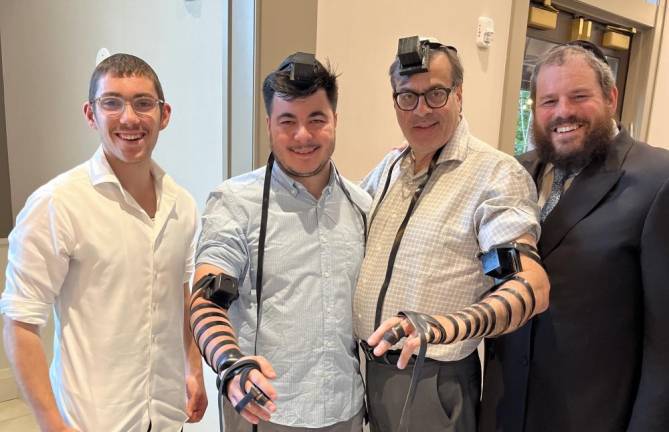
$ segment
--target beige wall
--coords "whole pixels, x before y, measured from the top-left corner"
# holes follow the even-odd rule
[[[340,74],[340,100],[338,109],[337,146],[335,158],[344,174],[352,179],[360,179],[374,166],[391,147],[399,145],[404,140],[395,119],[387,70],[396,53],[398,37],[417,35],[435,36],[443,43],[457,46],[465,69],[463,96],[464,111],[473,133],[497,148],[500,125],[500,115],[512,0],[482,0],[474,2],[463,0],[423,0],[417,3],[395,0],[370,0],[366,1],[346,0],[321,0],[318,5],[317,53],[319,58],[329,58]],[[494,18],[495,37],[492,47],[487,50],[476,48],[475,31],[479,15]]]
[[[662,40],[660,48],[660,55],[657,73],[657,79],[654,91],[647,139],[650,144],[669,149],[669,132],[666,123],[669,118],[669,78],[669,38],[669,32],[666,28],[667,11],[669,13],[669,2],[665,6],[665,24],[662,30]]]
[[[9,178],[9,171],[7,153],[7,147],[5,123],[4,94],[2,62],[1,38],[0,40],[0,239],[7,236],[13,224],[11,207],[11,196]]]
[[[256,85],[257,91],[255,95],[256,106],[255,119],[256,143],[255,166],[265,166],[269,152],[269,138],[266,126],[266,114],[262,94],[262,83],[266,75],[276,68],[287,56],[298,51],[312,53],[316,51],[317,25],[317,15],[318,3],[312,0],[295,0],[287,1],[265,0],[255,0],[259,10],[257,14],[258,42],[256,49]]]

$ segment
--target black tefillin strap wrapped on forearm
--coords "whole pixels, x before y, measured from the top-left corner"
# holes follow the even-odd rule
[[[205,360],[212,368],[217,375],[219,418],[221,430],[223,430],[222,405],[223,396],[230,399],[227,393],[229,381],[239,374],[240,378],[240,389],[245,396],[233,406],[239,413],[252,401],[262,407],[271,399],[257,386],[251,380],[251,387],[246,390],[250,372],[255,369],[260,370],[259,364],[254,359],[242,359],[243,355],[238,348],[229,321],[226,311],[239,296],[237,279],[223,274],[207,274],[194,285],[191,303],[191,314],[198,317],[191,323],[196,343]],[[213,348],[209,349],[209,356],[205,355],[211,343],[218,337],[225,337],[229,338],[218,342]],[[205,332],[212,327],[223,327],[223,330],[216,330],[202,341]],[[216,318],[204,324],[200,325],[207,318]],[[198,299],[207,301],[194,306]]]
[[[408,430],[408,410],[413,402],[416,387],[425,358],[428,344],[454,343],[460,335],[460,326],[454,317],[460,318],[465,324],[465,331],[461,339],[489,336],[503,333],[511,326],[512,307],[508,300],[497,292],[507,292],[517,300],[521,309],[521,326],[534,314],[536,300],[530,283],[516,273],[523,271],[519,255],[525,255],[543,266],[541,259],[535,247],[524,243],[512,242],[493,247],[488,253],[480,254],[485,274],[495,278],[495,285],[490,289],[494,292],[485,298],[497,300],[506,311],[507,321],[501,329],[496,329],[496,315],[492,306],[484,302],[467,307],[460,311],[445,315],[444,318],[450,322],[453,328],[453,334],[447,339],[447,332],[440,322],[430,315],[411,311],[402,311],[396,316],[407,319],[420,338],[419,351],[416,358],[409,388],[400,419],[399,431]],[[407,335],[401,320],[383,335],[383,339],[392,346]],[[524,298],[513,286],[499,287],[512,279],[522,284],[530,299],[529,308]]]
[[[521,254],[533,260],[543,268],[543,263],[537,249],[532,245],[520,242],[509,242],[492,247],[487,253],[478,254],[483,266],[484,273],[494,279],[493,291],[488,297],[501,303],[507,312],[508,319],[501,333],[511,326],[511,307],[507,300],[496,292],[507,292],[517,299],[521,309],[521,326],[533,315],[536,305],[536,300],[533,289],[529,282],[517,274],[523,270],[521,262]],[[515,287],[506,284],[510,279],[520,283],[530,298],[529,308],[524,298]]]

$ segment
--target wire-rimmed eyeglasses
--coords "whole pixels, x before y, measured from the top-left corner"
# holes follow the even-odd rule
[[[93,100],[92,102],[96,103],[104,114],[111,116],[119,116],[124,112],[126,105],[130,105],[135,113],[139,115],[148,115],[159,105],[164,103],[164,101],[150,96],[142,96],[136,97],[129,101],[119,96],[102,96]]]
[[[420,97],[423,96],[427,106],[433,109],[441,108],[447,104],[449,97],[455,86],[449,88],[441,87],[437,87],[427,90],[426,92],[420,93],[408,90],[393,93],[393,98],[397,107],[401,110],[406,111],[413,111],[418,105]]]

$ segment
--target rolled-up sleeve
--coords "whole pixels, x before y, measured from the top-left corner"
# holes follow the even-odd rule
[[[540,233],[540,227],[536,188],[532,179],[525,169],[514,160],[503,159],[495,168],[485,193],[485,197],[474,213],[476,230],[481,250],[486,251],[498,244],[512,241],[526,234],[531,235],[535,241],[539,239]]]
[[[210,264],[220,268],[227,274],[242,280],[248,270],[249,253],[246,235],[242,227],[246,225],[244,221],[246,219],[240,211],[236,211],[234,193],[223,184],[219,189],[211,193],[207,201],[206,208],[202,216],[202,225],[196,253],[196,265],[203,264]]]
[[[28,200],[23,210],[19,213],[16,225],[9,237],[8,263],[6,271],[6,285],[0,301],[0,312],[13,320],[41,326],[46,324],[51,307],[59,293],[68,271],[73,242],[71,225],[65,211],[59,206],[56,198],[44,190],[38,190]]]

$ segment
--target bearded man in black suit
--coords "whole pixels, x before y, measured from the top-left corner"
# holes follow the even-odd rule
[[[516,332],[488,341],[480,431],[539,432],[669,431],[669,235],[669,152],[635,140],[613,120],[619,96],[609,65],[590,50],[563,44],[546,53],[536,66],[531,85],[534,118],[533,131],[536,149],[519,158],[536,180],[542,219],[542,235],[538,245],[552,285],[549,309]]]

